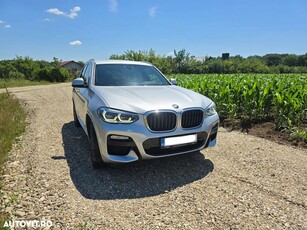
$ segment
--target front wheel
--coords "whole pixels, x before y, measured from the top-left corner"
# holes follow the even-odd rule
[[[98,169],[103,167],[103,161],[101,157],[99,147],[95,130],[92,124],[91,123],[89,130],[89,135],[91,150],[91,160],[93,168]]]

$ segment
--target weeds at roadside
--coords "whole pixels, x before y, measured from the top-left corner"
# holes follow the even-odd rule
[[[0,212],[0,229],[3,230],[7,230],[11,228],[7,227],[4,227],[5,222],[10,220],[10,216],[9,213],[4,212]]]
[[[7,159],[7,155],[16,139],[19,136],[24,132],[26,123],[25,122],[26,117],[26,113],[22,107],[17,99],[13,98],[13,96],[5,94],[0,94],[0,109],[1,107],[0,114],[0,167]]]
[[[289,133],[290,133],[290,137],[294,140],[305,141],[307,144],[307,130],[303,130],[296,127],[294,127],[289,130],[286,131]]]
[[[17,99],[7,93],[3,93],[5,94],[0,94],[0,109],[1,107],[0,114],[0,191],[3,186],[2,176],[4,173],[3,164],[8,158],[8,154],[11,149],[14,142],[16,142],[16,138],[20,136],[25,130],[26,123],[25,122],[26,117],[26,113],[22,107]],[[9,213],[0,212],[0,228],[4,229],[3,225],[10,217]],[[9,202],[14,203],[18,200],[16,195],[11,195]]]
[[[38,85],[45,85],[52,84],[51,82],[45,81],[36,81],[24,80],[26,79],[21,80],[7,79],[9,80],[0,79],[0,89],[8,87],[8,88],[13,87],[33,86]]]

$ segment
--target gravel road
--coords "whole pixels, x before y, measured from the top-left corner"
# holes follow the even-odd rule
[[[9,91],[21,100],[29,112],[27,132],[20,138],[20,142],[15,146],[6,165],[3,193],[0,209],[10,213],[15,220],[52,220],[54,229],[307,229],[307,150],[279,144],[239,132],[227,132],[224,128],[220,128],[217,147],[196,153],[174,157],[110,167],[100,170],[95,170],[91,168],[89,143],[82,129],[74,126],[72,118],[71,84],[58,84],[56,85],[16,88]]]

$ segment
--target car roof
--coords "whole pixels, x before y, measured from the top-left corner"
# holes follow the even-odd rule
[[[152,66],[152,64],[148,62],[141,61],[137,61],[121,60],[106,60],[98,61],[100,60],[96,60],[94,61],[96,65],[103,64],[118,64],[137,65]]]

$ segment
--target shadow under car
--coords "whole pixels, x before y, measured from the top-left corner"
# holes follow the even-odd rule
[[[82,128],[75,127],[74,122],[63,124],[62,131],[62,136],[66,159],[69,167],[71,178],[75,186],[82,196],[88,199],[110,200],[113,199],[129,199],[146,197],[158,195],[175,189],[203,178],[213,171],[214,167],[213,163],[209,160],[205,159],[204,155],[198,152],[163,158],[117,165],[108,165],[104,168],[100,170],[93,170],[90,159],[90,146],[86,135]]]

